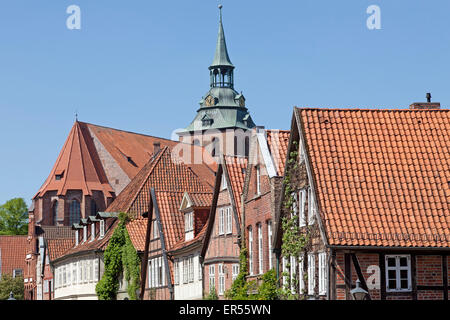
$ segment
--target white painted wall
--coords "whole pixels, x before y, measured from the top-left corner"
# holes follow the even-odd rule
[[[179,272],[180,274],[179,279],[179,283],[174,285],[174,296],[175,300],[197,300],[202,299],[203,292],[202,284],[202,280],[200,277],[201,266],[199,264],[199,257],[200,251],[196,251],[198,252],[186,253],[182,255],[174,256],[174,259],[179,259]],[[193,254],[194,276],[193,282],[184,283],[183,278],[183,268],[184,258],[189,256]]]

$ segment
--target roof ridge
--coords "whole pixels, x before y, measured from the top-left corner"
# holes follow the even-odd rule
[[[295,109],[301,110],[322,111],[360,111],[387,112],[385,111],[394,112],[420,112],[429,111],[427,112],[434,111],[432,112],[439,111],[450,111],[450,109],[412,109],[407,108],[397,109],[391,109],[369,108],[341,108],[319,107],[302,107],[294,106]]]

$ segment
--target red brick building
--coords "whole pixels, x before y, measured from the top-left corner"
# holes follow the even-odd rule
[[[275,266],[275,259],[272,250],[272,242],[274,231],[273,226],[273,222],[275,215],[275,211],[278,206],[285,163],[287,146],[289,141],[289,131],[257,129],[252,136],[250,142],[250,152],[243,193],[244,205],[244,224],[246,247],[248,249],[249,275],[248,279],[253,280]]]
[[[242,157],[222,156],[220,167],[217,173],[214,191],[212,206],[202,250],[201,257],[203,263],[205,296],[209,294],[211,290],[215,290],[220,300],[224,298],[225,291],[231,287],[232,283],[239,273],[239,262],[240,248],[242,236],[242,194],[247,164],[247,157]]]
[[[294,151],[291,163],[287,158],[285,174],[289,178],[292,195],[296,200],[288,211],[283,206],[285,185],[282,194],[282,202],[277,213],[277,225],[274,243],[275,248],[281,249],[283,230],[280,222],[282,218],[291,216],[299,223],[300,235],[307,235],[309,240],[298,257],[281,257],[279,266],[294,278],[300,279],[297,287],[291,287],[293,293],[300,293],[300,297],[311,299],[352,299],[351,291],[359,280],[362,288],[369,292],[368,298],[386,300],[397,299],[420,300],[428,299],[447,300],[449,292],[450,198],[449,170],[450,164],[450,114],[449,110],[440,110],[437,103],[430,108],[428,103],[412,105],[410,110],[311,109],[301,108],[294,109],[288,154]],[[288,277],[280,274],[285,283]]]
[[[186,148],[183,153],[184,160],[168,147],[161,150],[154,159],[150,160],[108,208],[107,212],[126,212],[134,219],[126,225],[131,240],[139,255],[144,259],[147,226],[148,218],[143,217],[149,210],[151,201],[152,208],[147,266],[144,299],[168,300],[174,298],[174,259],[168,253],[172,250],[180,249],[180,243],[186,240],[186,226],[183,202],[187,193],[193,199],[205,198],[210,199],[214,181],[214,176],[217,166],[208,153],[204,153],[204,148],[185,144]],[[203,199],[203,205],[195,208],[192,222],[193,232],[192,236],[196,238],[206,222],[209,211]],[[189,154],[192,160],[197,152],[209,158],[200,164],[194,164],[190,161],[184,161]],[[199,266],[191,266],[198,270]],[[153,197],[150,190],[154,190]],[[199,275],[198,271],[193,273]]]
[[[165,146],[175,147],[179,142],[76,121],[73,126],[49,175],[33,199],[29,212],[29,230],[26,257],[25,280],[25,299],[34,299],[43,297],[39,283],[41,271],[37,270],[40,257],[40,246],[47,247],[47,242],[43,239],[51,239],[43,233],[36,232],[35,228],[46,226],[63,227],[70,227],[75,223],[79,223],[81,219],[86,219],[90,216],[96,216],[97,212],[106,210],[115,198],[153,156],[157,152]],[[41,245],[38,237],[42,237]]]

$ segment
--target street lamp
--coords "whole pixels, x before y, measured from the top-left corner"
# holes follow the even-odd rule
[[[367,300],[368,296],[368,292],[362,288],[360,286],[360,279],[356,280],[356,288],[352,289],[350,292],[353,297],[354,300]]]
[[[6,300],[16,300],[14,297],[14,295],[12,291],[11,290],[9,298]]]

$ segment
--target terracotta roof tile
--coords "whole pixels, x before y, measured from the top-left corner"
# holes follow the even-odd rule
[[[68,250],[74,246],[75,242],[73,239],[49,239],[51,240],[47,240],[48,246],[49,257],[50,261],[52,261],[64,255]]]
[[[284,176],[284,171],[288,146],[289,142],[290,135],[290,131],[280,130],[266,130],[269,149],[275,164],[278,176]]]
[[[27,236],[8,236],[0,236],[0,265],[2,274],[8,274],[12,275],[14,269],[22,269],[23,272],[25,272],[26,263],[25,261],[27,248],[28,244],[27,240]]]
[[[232,190],[236,203],[238,213],[240,219],[241,216],[241,197],[243,190],[244,185],[247,166],[247,158],[242,157],[224,156],[225,164],[231,183]]]
[[[303,125],[309,155],[315,177],[317,198],[320,210],[329,241],[331,245],[427,247],[450,247],[450,203],[449,199],[450,179],[450,110],[416,110],[305,109],[295,108]]]

